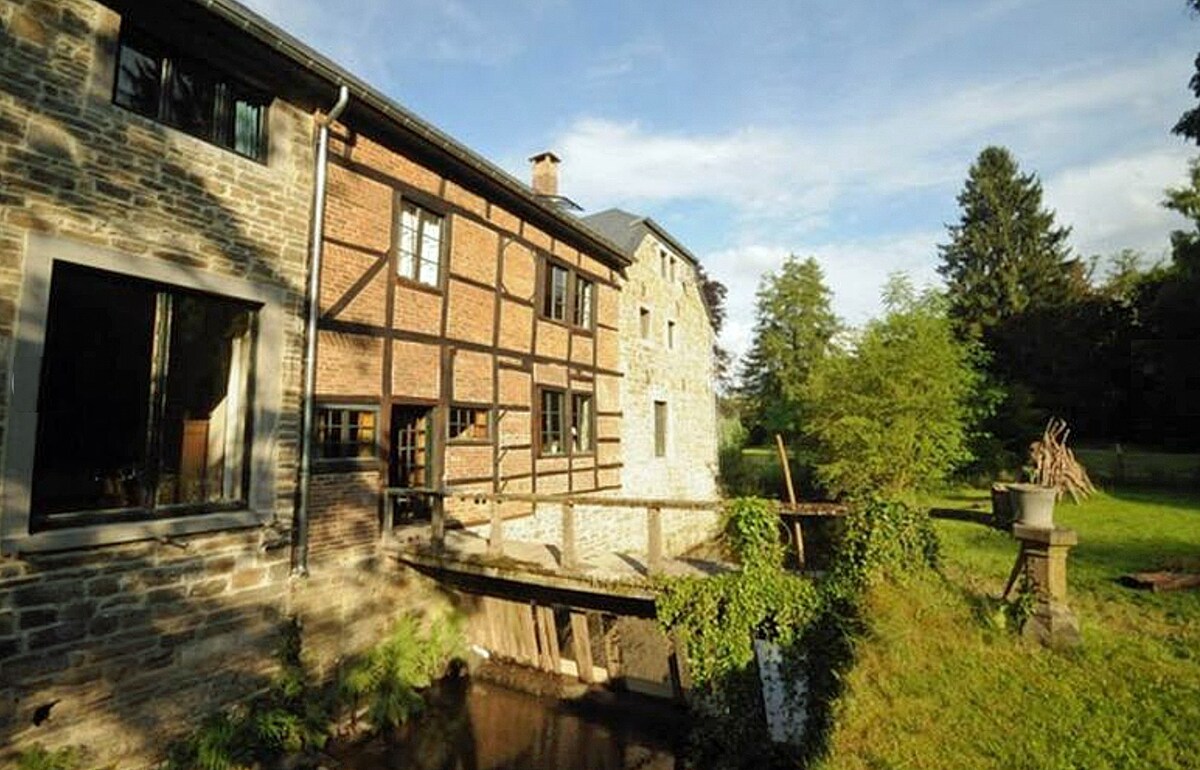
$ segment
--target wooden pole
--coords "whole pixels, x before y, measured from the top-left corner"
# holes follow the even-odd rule
[[[488,542],[488,555],[497,557],[502,556],[504,551],[503,522],[500,512],[500,507],[496,500],[493,499],[489,501],[489,516],[490,524]]]
[[[663,541],[661,507],[657,506],[650,506],[647,513],[648,535],[648,562],[647,567],[650,574],[657,574],[662,571],[663,551]]]
[[[780,460],[786,483],[786,490],[788,494],[790,505],[794,507],[797,503],[792,477],[790,471],[790,467],[784,442],[780,434],[776,434],[775,437]]]
[[[578,566],[578,557],[576,547],[576,530],[574,506],[574,502],[563,502],[561,507],[562,511],[561,544],[561,566],[567,570],[575,570]]]
[[[791,506],[795,508],[797,502],[785,445],[781,435],[776,433],[775,437],[780,460],[784,474],[789,501]],[[801,521],[797,516],[792,525],[794,541],[798,564],[798,569],[803,570],[806,560]]]

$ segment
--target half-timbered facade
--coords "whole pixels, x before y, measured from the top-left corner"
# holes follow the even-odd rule
[[[621,486],[620,420],[619,285],[624,256],[525,188],[524,199],[454,173],[454,168],[420,162],[405,144],[343,124],[336,132],[331,151],[318,350],[314,488],[319,490],[311,516],[312,552],[345,547],[346,539],[375,537],[379,503],[353,490],[397,490],[386,502],[398,522],[424,514],[440,490],[560,494],[615,490]],[[466,525],[477,523],[483,511],[448,503],[447,514]],[[528,514],[529,506],[511,505],[505,515]]]

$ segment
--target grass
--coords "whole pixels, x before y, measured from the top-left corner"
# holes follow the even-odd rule
[[[858,643],[821,768],[828,770],[1027,768],[1103,770],[1109,768],[1195,768],[1200,766],[1200,591],[1153,594],[1121,587],[1115,579],[1126,572],[1164,567],[1200,569],[1200,495],[1118,491],[1080,504],[1060,503],[1057,520],[1079,532],[1080,541],[1069,562],[1070,602],[1081,622],[1084,646],[1072,651],[1053,651],[1024,640],[1005,628],[996,598],[1016,556],[1015,544],[1007,534],[964,521],[937,521],[945,555],[942,573],[874,589],[868,603],[869,632]],[[936,507],[987,509],[986,492],[965,492],[929,502]]]

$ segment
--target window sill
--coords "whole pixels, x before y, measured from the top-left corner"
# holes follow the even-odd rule
[[[103,524],[48,530],[26,535],[16,535],[3,539],[4,554],[14,554],[70,550],[226,530],[259,527],[274,519],[273,511],[242,510],[151,520]]]
[[[395,274],[394,278],[397,284],[402,287],[422,292],[428,294],[440,296],[445,293],[440,279],[438,284],[431,284],[423,282],[401,275]]]

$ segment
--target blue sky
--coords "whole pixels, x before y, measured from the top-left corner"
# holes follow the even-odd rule
[[[536,0],[467,3],[453,0],[248,0],[249,5],[467,145],[526,180],[528,155],[550,148],[562,157],[561,190],[591,212],[615,205],[653,216],[685,243],[730,290],[726,345],[740,352],[749,338],[758,279],[790,253],[817,256],[835,296],[835,310],[855,324],[879,311],[878,290],[891,270],[907,270],[918,283],[936,283],[936,246],[958,214],[955,199],[974,156],[987,144],[1003,144],[1045,183],[1046,201],[1073,230],[1072,245],[1083,256],[1135,247],[1153,258],[1166,257],[1169,230],[1184,223],[1159,205],[1164,187],[1181,183],[1193,148],[1168,131],[1191,102],[1187,84],[1200,43],[1200,23],[1180,0],[943,0],[745,2],[615,2]]]

